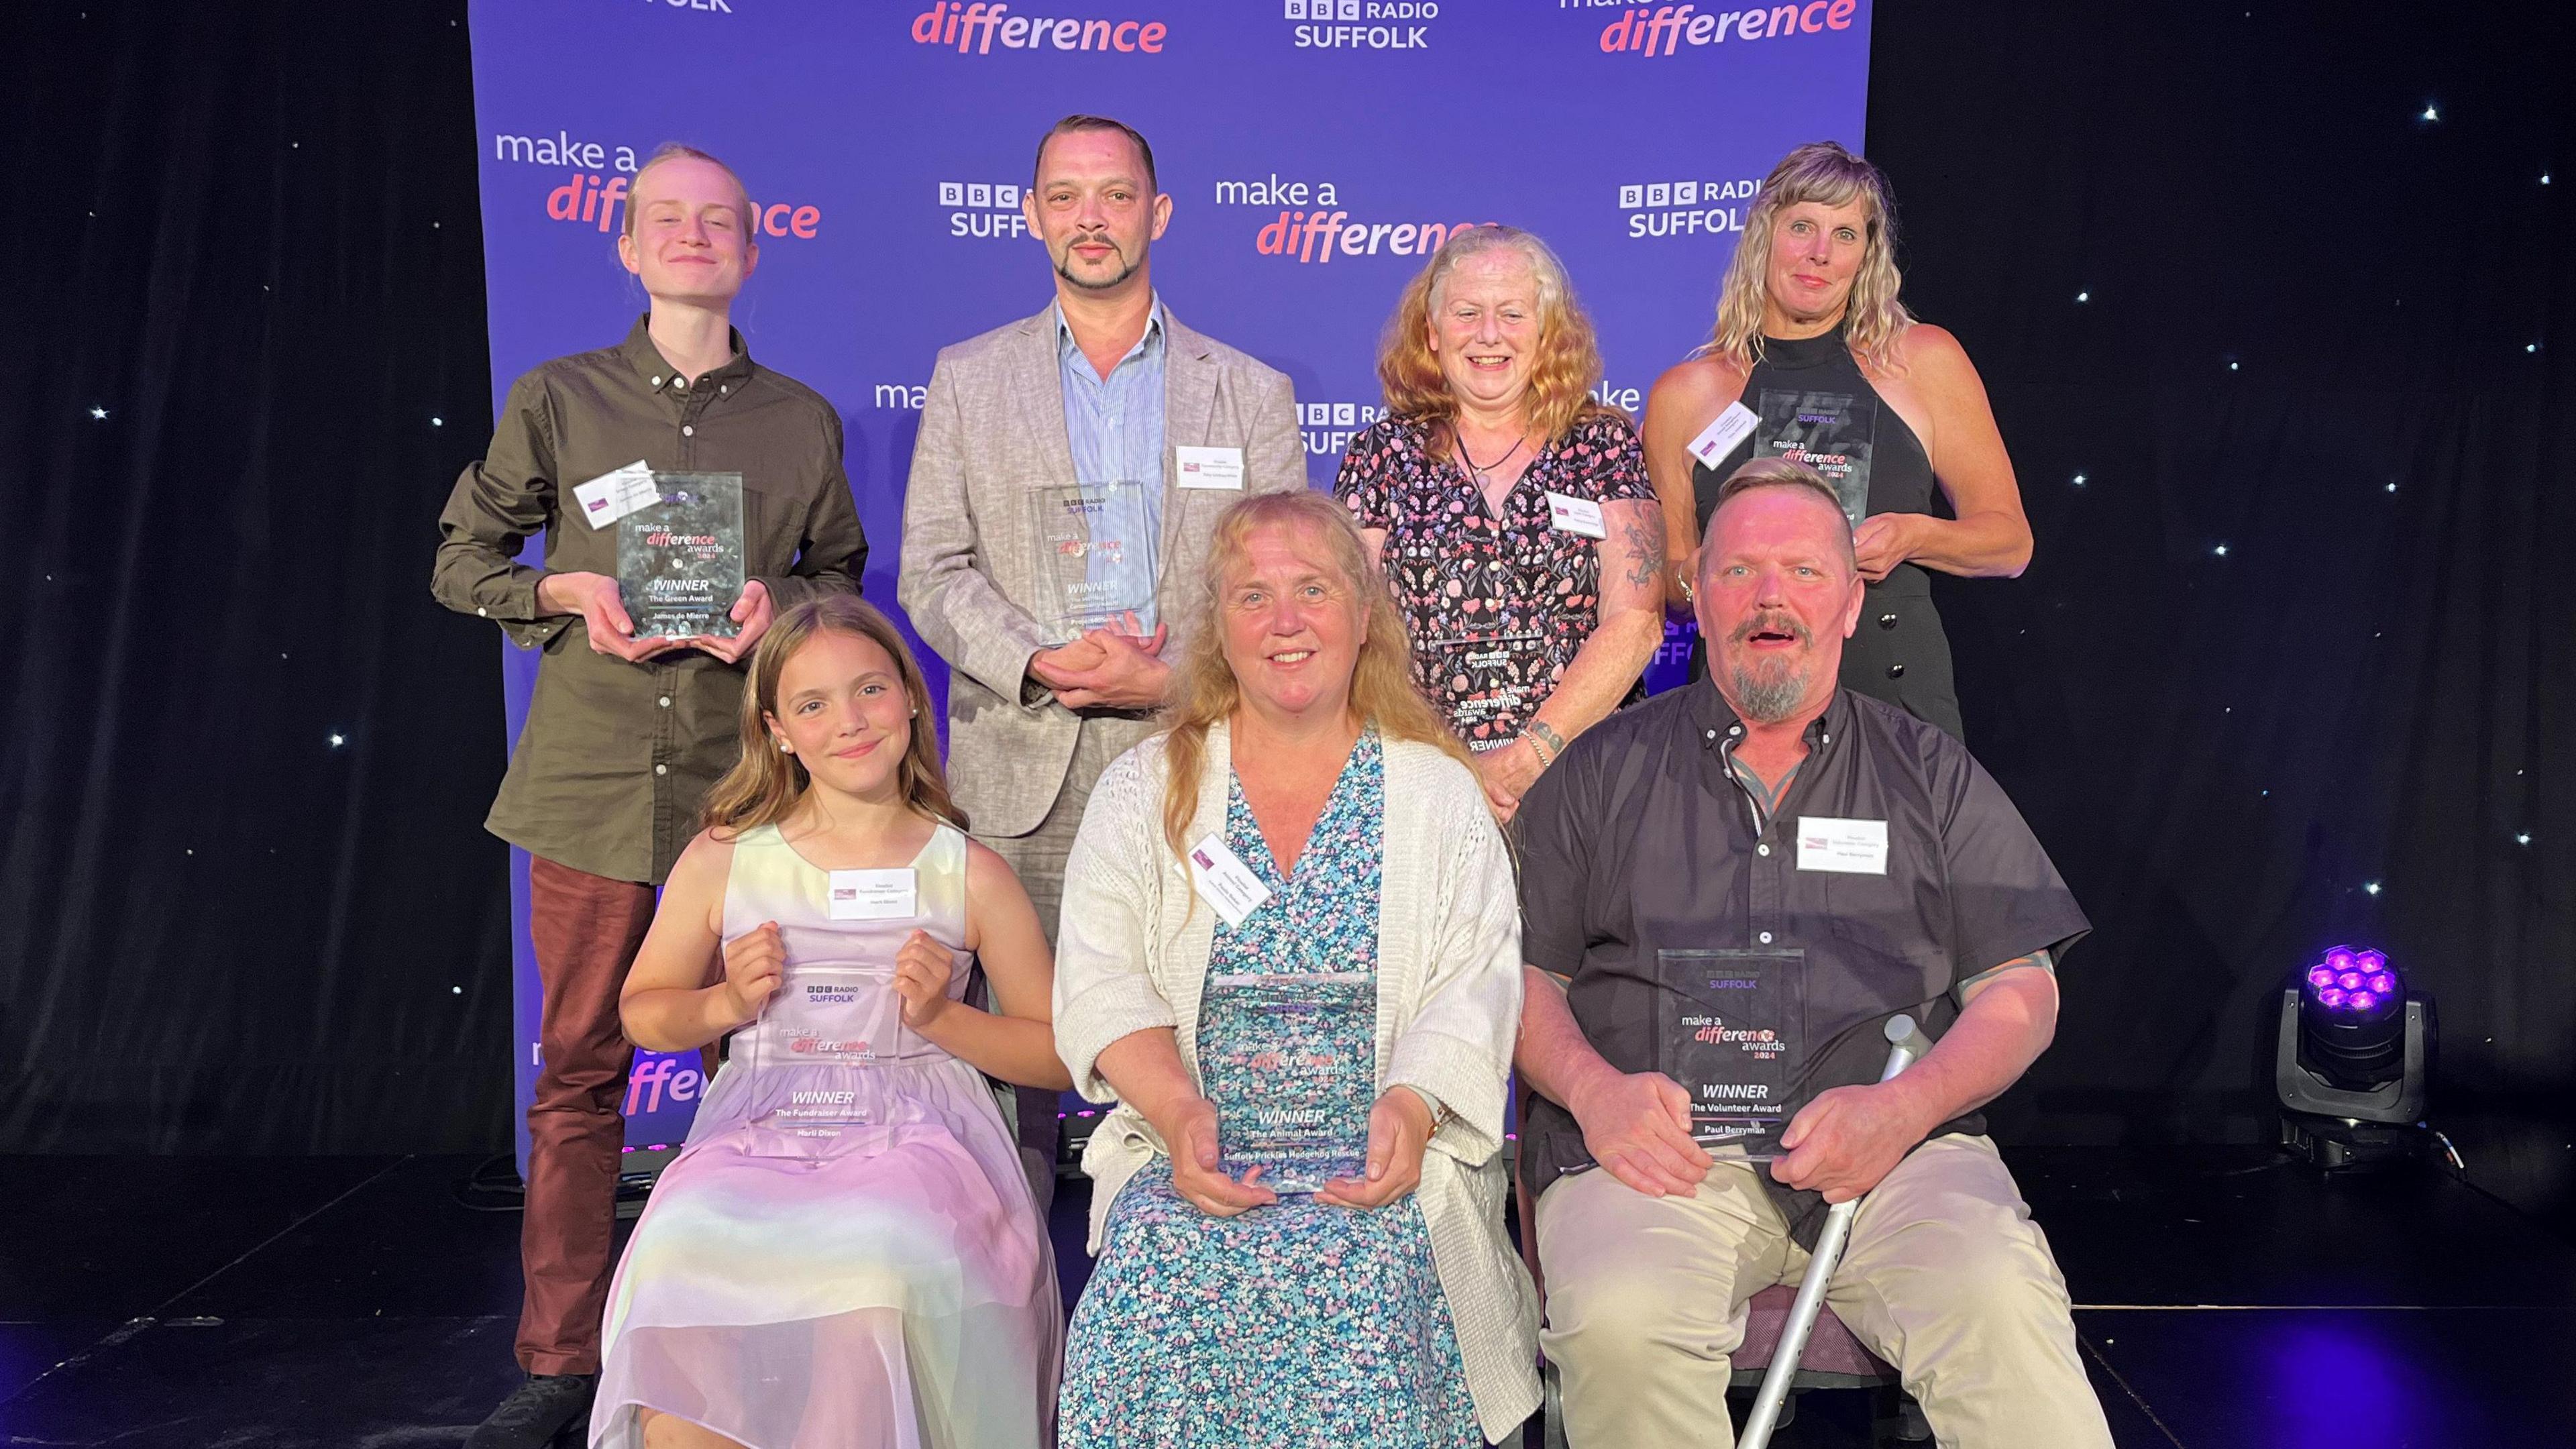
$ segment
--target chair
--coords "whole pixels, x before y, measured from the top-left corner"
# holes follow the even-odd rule
[[[1933,1437],[1918,1404],[1902,1388],[1898,1371],[1869,1352],[1826,1305],[1813,1328],[1793,1381],[1793,1396],[1784,1407],[1778,1423],[1785,1426],[1795,1418],[1796,1394],[1811,1389],[1875,1389],[1895,1398],[1895,1438],[1904,1443],[1929,1443]],[[1795,1283],[1774,1285],[1755,1294],[1743,1307],[1744,1339],[1731,1358],[1731,1388],[1749,1393],[1759,1388],[1795,1299]],[[1544,1313],[1545,1285],[1537,1255],[1534,1204],[1523,1188],[1516,1135],[1511,1147],[1510,1177],[1522,1255],[1534,1281]],[[1556,1365],[1541,1360],[1545,1449],[1568,1449],[1561,1409],[1561,1390]],[[1516,1120],[1526,1117],[1526,1089],[1516,1082]]]

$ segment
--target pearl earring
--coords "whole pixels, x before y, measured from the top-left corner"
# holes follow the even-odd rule
[[[777,742],[777,749],[783,754],[793,754],[792,750],[789,744],[783,740]]]

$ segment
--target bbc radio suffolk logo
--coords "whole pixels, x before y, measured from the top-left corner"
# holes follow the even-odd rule
[[[1291,36],[1296,48],[1394,50],[1424,49],[1429,47],[1432,24],[1440,15],[1438,0],[1284,0],[1284,18],[1293,25]]]
[[[948,234],[952,237],[1006,240],[1030,236],[1022,206],[1023,187],[1012,183],[942,181],[937,183],[938,206],[946,216]]]
[[[1761,187],[1758,177],[1724,181],[1677,180],[1620,184],[1617,189],[1618,207],[1625,216],[1625,231],[1630,239],[1723,235],[1742,232],[1746,207]]]

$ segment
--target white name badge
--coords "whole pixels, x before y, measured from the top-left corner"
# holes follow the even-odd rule
[[[1241,448],[1176,446],[1176,466],[1178,485],[1183,488],[1241,491],[1244,485],[1243,454]]]
[[[1199,891],[1206,896],[1229,925],[1240,926],[1272,893],[1227,846],[1219,834],[1211,833],[1190,848],[1189,863]]]
[[[1760,420],[1757,413],[1738,401],[1724,411],[1688,445],[1688,451],[1702,463],[1714,468],[1750,433]]]
[[[659,492],[649,465],[642,459],[575,487],[574,495],[582,517],[594,529],[605,528],[630,513],[659,501]]]
[[[916,872],[913,867],[878,869],[836,870],[829,872],[829,918],[836,920],[878,920],[911,918],[918,914]]]
[[[1606,525],[1600,502],[1551,491],[1546,494],[1552,526],[1556,529],[1595,539],[1606,539]]]
[[[1887,874],[1888,842],[1886,821],[1801,816],[1797,824],[1797,869],[1883,875]]]

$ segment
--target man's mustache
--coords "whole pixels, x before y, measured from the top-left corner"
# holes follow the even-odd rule
[[[1781,633],[1791,637],[1802,646],[1811,644],[1811,634],[1804,624],[1793,615],[1777,611],[1767,611],[1748,618],[1731,632],[1729,641],[1740,644],[1747,641],[1753,634],[1763,632]]]

